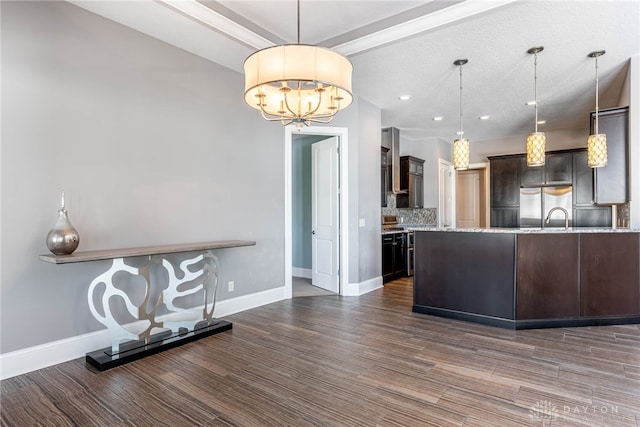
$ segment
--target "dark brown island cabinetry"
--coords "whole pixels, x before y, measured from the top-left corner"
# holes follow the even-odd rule
[[[594,195],[594,203],[599,204],[621,204],[629,201],[629,184],[628,180],[629,172],[628,158],[629,142],[629,107],[604,110],[599,111],[599,132],[607,135],[607,143],[608,163],[606,167],[595,168]],[[591,113],[591,133],[595,131],[595,113]]]
[[[581,234],[580,268],[581,316],[597,316],[640,315],[640,233],[626,233],[622,234],[606,233]]]
[[[488,319],[514,319],[514,288],[513,283],[515,263],[515,234],[511,233],[419,232],[414,232],[414,311],[430,314],[447,313],[454,317],[459,313],[468,313]],[[428,307],[437,312],[420,311]]]
[[[578,262],[578,257],[580,242],[578,233],[555,234],[522,234],[517,236],[517,272],[516,319],[552,319],[572,317],[578,317],[580,313],[579,303]]]
[[[423,208],[424,202],[424,179],[423,174],[424,164],[424,160],[410,156],[402,156],[400,159],[400,187],[403,192],[396,195],[396,204],[397,208],[403,208],[414,209]]]
[[[640,323],[640,232],[547,232],[525,233],[515,231],[485,232],[460,231],[415,231],[414,304],[412,311],[508,328],[519,329]]]

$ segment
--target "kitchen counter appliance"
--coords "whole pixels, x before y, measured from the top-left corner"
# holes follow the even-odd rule
[[[549,223],[545,225],[544,220],[552,209],[557,207],[562,208],[567,212],[567,217],[568,227],[572,227],[573,198],[572,186],[566,185],[564,186],[546,186],[524,187],[520,188],[520,228],[527,228],[565,227],[565,217],[559,212],[555,213],[550,219]]]

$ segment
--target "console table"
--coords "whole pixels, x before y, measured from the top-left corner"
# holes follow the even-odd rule
[[[86,362],[101,371],[115,367],[149,355],[231,329],[232,323],[213,318],[219,274],[217,257],[213,254],[213,250],[256,245],[255,241],[228,240],[197,243],[79,252],[69,255],[41,255],[40,260],[55,264],[62,264],[103,260],[112,260],[110,268],[92,281],[88,291],[88,302],[92,315],[108,328],[111,338],[111,346],[86,354]],[[177,273],[174,265],[163,255],[199,251],[197,256],[184,260],[179,264]],[[202,305],[197,307],[182,307],[180,299],[198,293],[202,294]],[[135,267],[125,263],[125,258],[148,256],[145,265]],[[119,307],[130,315],[112,312],[114,307]],[[163,305],[167,312],[158,316],[158,311]],[[136,304],[131,300],[136,298],[143,301]],[[145,285],[138,279],[132,276],[142,277]],[[123,283],[128,286],[115,286]]]

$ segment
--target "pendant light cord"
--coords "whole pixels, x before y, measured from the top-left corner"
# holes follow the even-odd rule
[[[462,105],[462,88],[463,90],[462,81],[462,65],[459,66],[460,80],[460,95],[459,114],[460,132],[459,139],[463,139],[463,126]]]
[[[596,95],[595,116],[595,134],[599,134],[598,127],[598,110],[599,106],[598,91],[599,93],[598,86],[598,57],[596,57],[595,60],[596,81]]]
[[[538,131],[538,109],[537,88],[537,53],[535,53],[534,56],[534,94],[535,122],[535,133],[539,132]]]

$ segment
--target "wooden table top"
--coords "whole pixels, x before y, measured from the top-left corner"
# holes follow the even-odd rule
[[[60,255],[48,254],[40,255],[40,260],[50,263],[57,264],[61,264],[120,258],[186,252],[250,246],[256,245],[256,241],[234,240],[224,240],[222,241],[215,241],[195,243],[164,245],[116,249],[85,251],[76,252],[69,255]]]

